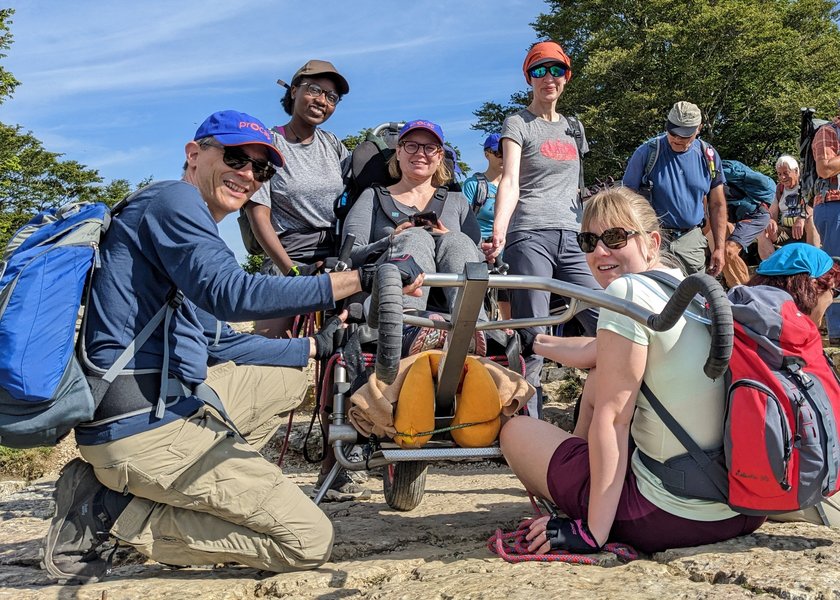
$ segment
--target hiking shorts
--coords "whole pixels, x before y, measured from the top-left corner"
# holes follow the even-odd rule
[[[770,214],[765,209],[761,208],[743,219],[734,223],[734,230],[726,240],[738,243],[745,251],[766,228],[770,220]]]
[[[720,521],[696,521],[673,515],[655,506],[639,492],[634,474],[628,466],[613,525],[607,541],[628,544],[645,553],[659,552],[670,548],[687,547],[718,542],[754,532],[766,518],[741,515]],[[573,437],[561,443],[550,460],[547,478],[548,487],[553,501],[561,512],[574,519],[587,517],[589,501],[590,473],[588,443],[580,438]]]

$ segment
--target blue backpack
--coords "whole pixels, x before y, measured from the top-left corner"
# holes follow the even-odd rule
[[[92,418],[97,404],[75,352],[76,328],[91,280],[98,266],[98,243],[110,224],[111,210],[103,203],[74,203],[39,213],[13,236],[0,258],[0,445],[17,448],[54,445],[75,426]],[[157,326],[175,310],[167,303],[156,315],[101,379],[111,383]]]
[[[725,192],[728,211],[728,217],[731,222],[740,221],[759,210],[761,206],[769,207],[775,199],[776,184],[771,178],[750,168],[740,161],[734,160],[722,160],[722,167],[726,181]]]

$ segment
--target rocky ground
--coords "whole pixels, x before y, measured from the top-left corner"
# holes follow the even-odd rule
[[[327,600],[351,598],[383,599],[586,598],[729,598],[840,599],[840,530],[801,524],[766,524],[755,534],[720,544],[665,552],[624,564],[610,554],[598,555],[598,566],[557,563],[508,564],[487,550],[486,541],[498,527],[509,531],[532,513],[528,497],[507,468],[494,463],[442,464],[431,466],[423,502],[412,512],[395,512],[385,504],[380,481],[374,477],[367,484],[375,491],[370,502],[322,505],[335,524],[337,540],[331,561],[316,571],[275,575],[233,566],[172,570],[127,551],[118,553],[114,572],[105,581],[84,586],[56,586],[39,567],[40,545],[52,511],[51,494],[58,464],[46,476],[27,485],[19,480],[0,483],[0,598],[29,599],[77,598],[90,600],[134,598],[293,598]],[[578,374],[557,371],[549,373],[547,418],[568,427],[571,421],[570,405],[581,383]],[[284,469],[303,489],[312,490],[316,470],[304,462],[299,452],[308,416],[297,416]],[[62,463],[74,452],[70,442],[59,450],[55,463]],[[280,437],[266,453],[274,461]]]

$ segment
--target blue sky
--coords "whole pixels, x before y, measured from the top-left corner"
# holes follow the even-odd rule
[[[510,94],[525,87],[520,64],[536,35],[529,23],[548,8],[542,0],[395,1],[249,2],[203,0],[123,2],[57,1],[27,1],[16,7],[12,28],[14,42],[3,65],[22,82],[12,99],[0,106],[0,121],[30,129],[49,149],[97,169],[105,179],[125,178],[135,183],[148,176],[158,179],[180,178],[184,145],[204,118],[218,109],[236,109],[253,114],[270,126],[285,123],[288,118],[279,105],[282,89],[274,83],[279,78],[286,80],[309,58],[330,59],[348,80],[352,89],[324,127],[341,137],[388,120],[427,118],[441,124],[448,139],[459,147],[465,162],[483,170],[482,134],[469,128],[475,119],[472,112],[487,100],[506,102]],[[219,231],[241,260],[245,256],[233,215],[221,223]]]

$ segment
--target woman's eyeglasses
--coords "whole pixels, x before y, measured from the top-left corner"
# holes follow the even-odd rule
[[[608,228],[600,235],[590,232],[581,232],[577,234],[577,241],[580,248],[584,253],[592,253],[596,248],[599,240],[603,242],[606,247],[610,249],[618,249],[623,248],[627,245],[629,237],[640,233],[641,232],[630,230],[626,230],[620,227]]]
[[[306,95],[312,98],[317,98],[323,94],[328,104],[335,107],[341,100],[341,96],[337,93],[333,91],[327,91],[317,84],[309,82],[304,82],[299,85],[304,89]]]
[[[271,179],[276,172],[275,167],[269,162],[253,158],[246,153],[242,148],[235,146],[225,146],[213,144],[208,145],[223,151],[223,162],[228,166],[236,170],[240,170],[250,163],[251,165],[254,179],[258,182],[263,183]]]
[[[403,141],[398,144],[409,154],[416,154],[422,147],[422,152],[429,157],[434,156],[442,151],[442,145],[433,143],[429,144],[423,144],[412,141]]]
[[[554,65],[548,66],[542,65],[540,66],[534,67],[528,70],[529,76],[532,78],[542,78],[549,74],[555,78],[560,78],[565,76],[567,69],[565,66],[559,65]]]
[[[833,288],[832,291],[832,295],[835,300],[839,298],[840,298],[840,288]]]

